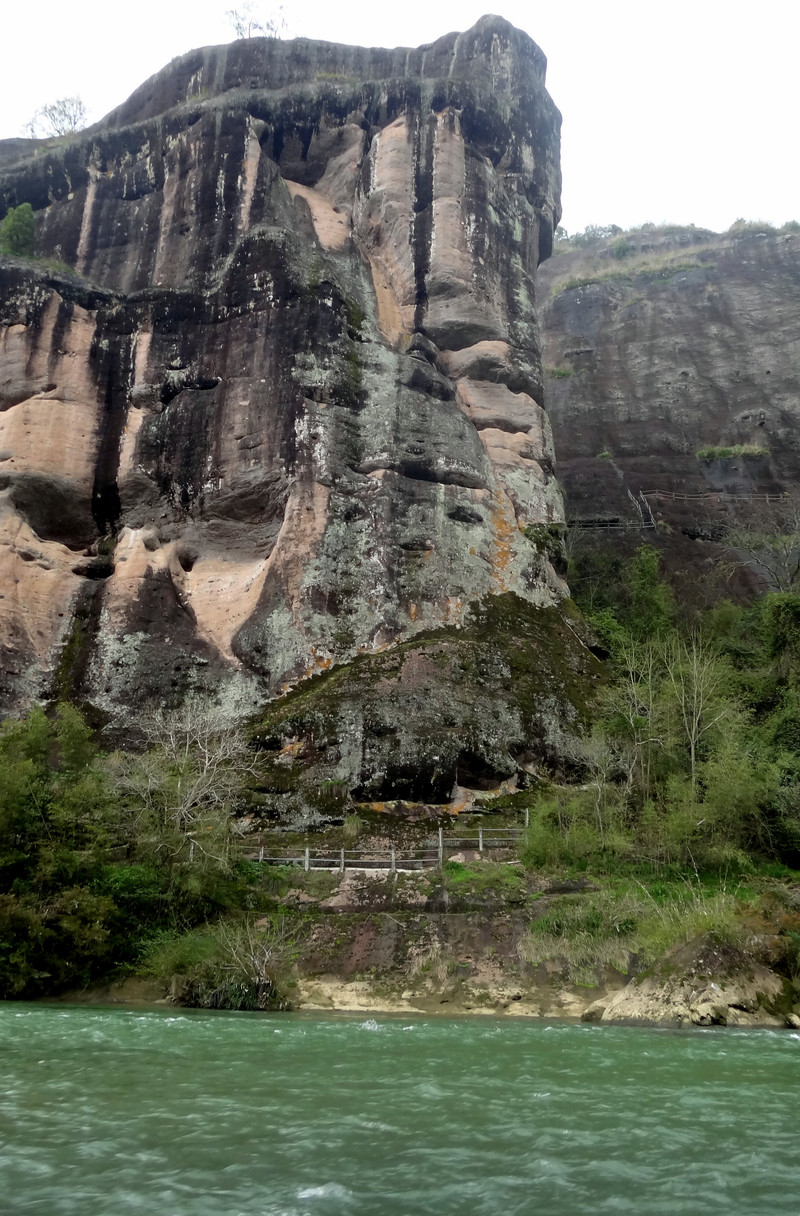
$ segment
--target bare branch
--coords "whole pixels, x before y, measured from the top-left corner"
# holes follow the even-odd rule
[[[284,13],[284,4],[270,10],[265,10],[257,4],[245,0],[238,8],[225,11],[238,39],[247,39],[255,37],[280,38],[286,31],[287,25]]]
[[[794,590],[800,585],[800,492],[793,491],[774,500],[754,501],[737,507],[735,520],[725,535],[726,543],[747,562],[767,585],[769,589],[782,592]]]
[[[118,789],[131,807],[139,825],[150,824],[149,834],[157,851],[176,857],[189,842],[194,853],[223,864],[227,862],[232,815],[241,800],[247,777],[255,771],[255,758],[244,735],[226,722],[218,708],[194,697],[187,700],[181,712],[156,711],[143,729],[148,748],[144,754],[118,756],[113,775]]]

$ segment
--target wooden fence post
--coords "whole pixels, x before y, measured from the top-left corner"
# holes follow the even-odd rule
[[[391,860],[390,865],[391,871],[393,874],[396,870],[396,854],[395,847],[393,844],[391,847]]]
[[[309,872],[310,866],[310,848],[306,845],[304,856],[304,870]]]
[[[342,846],[340,854],[340,873],[344,874],[345,868],[345,850]]]
[[[483,838],[483,828],[480,826],[478,830],[479,836],[478,844],[479,848],[479,852],[483,852],[484,845]]]
[[[259,850],[259,859],[258,857],[259,862],[263,862],[264,858],[264,846],[262,843]]]
[[[443,831],[442,827],[439,827],[438,832],[438,863],[440,869],[443,865]]]
[[[529,826],[529,822],[530,812],[529,807],[525,807],[525,827],[528,828]]]
[[[189,855],[189,862],[192,863],[194,858],[195,843],[192,839],[190,842]]]

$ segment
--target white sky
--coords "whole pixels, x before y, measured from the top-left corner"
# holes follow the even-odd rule
[[[563,115],[564,226],[572,232],[592,223],[632,226],[646,221],[691,223],[723,231],[738,217],[782,223],[800,217],[800,69],[800,0],[672,0],[660,5],[641,0],[551,0],[539,6],[519,0],[502,0],[501,14],[532,36],[549,57],[548,88]],[[79,93],[95,122],[169,60],[197,46],[227,41],[233,34],[224,12],[237,0],[84,0],[73,6],[58,0],[38,0],[29,6],[6,0],[0,30],[0,138],[17,136],[39,105]],[[406,0],[337,5],[319,0],[289,0],[286,6],[287,34],[369,45],[417,45],[471,25],[487,10],[487,0]]]

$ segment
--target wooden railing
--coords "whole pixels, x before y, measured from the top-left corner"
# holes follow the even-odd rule
[[[655,529],[655,522],[636,520],[625,520],[619,517],[597,517],[595,518],[574,518],[567,521],[567,527],[571,529],[599,529],[630,530]]]
[[[306,871],[317,870],[338,871],[343,873],[347,870],[387,870],[391,872],[405,872],[430,868],[440,868],[447,859],[447,854],[465,849],[475,849],[478,853],[517,846],[524,833],[524,828],[479,828],[459,833],[446,833],[440,828],[436,837],[429,838],[417,846],[353,849],[348,848],[313,850],[308,845],[301,851],[276,849],[273,841],[267,842],[258,837],[245,838],[237,842],[233,848],[234,855],[241,860],[248,860],[270,865],[302,867]],[[525,821],[527,826],[528,814],[526,810]],[[190,849],[190,861],[194,855]]]
[[[704,502],[717,500],[725,503],[730,502],[748,501],[772,503],[786,502],[787,494],[757,494],[751,493],[735,494],[724,491],[707,491],[695,494],[682,494],[661,490],[651,490],[649,491],[641,491],[641,495],[647,499],[653,498],[657,500],[671,502]]]
[[[567,528],[575,530],[597,529],[612,530],[629,530],[636,531],[653,529],[657,526],[648,505],[650,501],[676,503],[715,503],[723,505],[740,502],[762,502],[768,504],[777,504],[786,501],[787,494],[768,494],[742,493],[738,494],[711,490],[693,494],[679,493],[657,489],[640,491],[638,497],[647,508],[646,512],[642,510],[633,495],[629,496],[639,512],[639,518],[625,518],[616,516],[576,517],[567,521]]]

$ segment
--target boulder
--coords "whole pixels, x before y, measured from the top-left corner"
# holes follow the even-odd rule
[[[783,1001],[785,984],[781,977],[735,946],[705,935],[671,951],[649,971],[634,979],[619,991],[592,1004],[582,1013],[582,1020],[591,1022],[688,1026],[784,1026],[786,1017],[778,1012]]]

